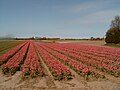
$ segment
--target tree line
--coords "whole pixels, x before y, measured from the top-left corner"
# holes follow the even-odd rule
[[[106,35],[105,42],[108,43],[116,43],[114,44],[120,43],[120,16],[115,16],[114,20],[111,21],[111,24],[109,29],[106,33]]]

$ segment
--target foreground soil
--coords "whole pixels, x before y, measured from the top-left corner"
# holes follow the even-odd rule
[[[109,77],[108,79],[102,80],[87,81],[80,76],[76,74],[75,73],[75,77],[71,80],[64,81],[66,80],[60,81],[54,80],[49,73],[44,77],[35,78],[33,79],[31,78],[24,80],[21,79],[21,71],[18,71],[15,75],[11,76],[7,75],[2,75],[4,74],[0,73],[0,90],[120,90],[120,78]]]

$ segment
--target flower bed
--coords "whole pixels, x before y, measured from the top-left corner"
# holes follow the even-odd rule
[[[23,78],[26,78],[30,76],[31,77],[43,76],[43,72],[40,64],[39,59],[36,52],[34,47],[34,43],[32,42],[30,42],[30,47],[29,45],[28,53],[23,66],[22,69]]]
[[[19,51],[11,58],[7,61],[8,62],[2,65],[2,70],[4,74],[5,74],[9,73],[13,75],[16,71],[20,69],[20,65],[23,61],[26,54],[29,43],[28,43],[19,50],[21,51]]]
[[[36,45],[36,46],[38,50],[40,55],[48,67],[50,71],[54,77],[54,78],[58,80],[65,79],[71,79],[72,77],[72,75],[69,69],[63,64],[55,58],[52,56],[47,52],[40,47],[41,46]]]

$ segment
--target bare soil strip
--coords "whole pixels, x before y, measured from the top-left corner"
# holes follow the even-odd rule
[[[48,87],[48,88],[55,89],[56,88],[53,77],[48,68],[40,56],[38,50],[37,53],[40,60],[42,68],[45,74],[46,82],[46,83]]]

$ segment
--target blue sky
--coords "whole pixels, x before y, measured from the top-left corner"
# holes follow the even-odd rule
[[[0,36],[13,35],[16,37],[29,37],[34,36],[45,37],[43,36],[50,37],[70,38],[81,38],[100,37],[104,37],[107,30],[109,29],[111,21],[116,15],[120,15],[120,0],[0,0]]]

